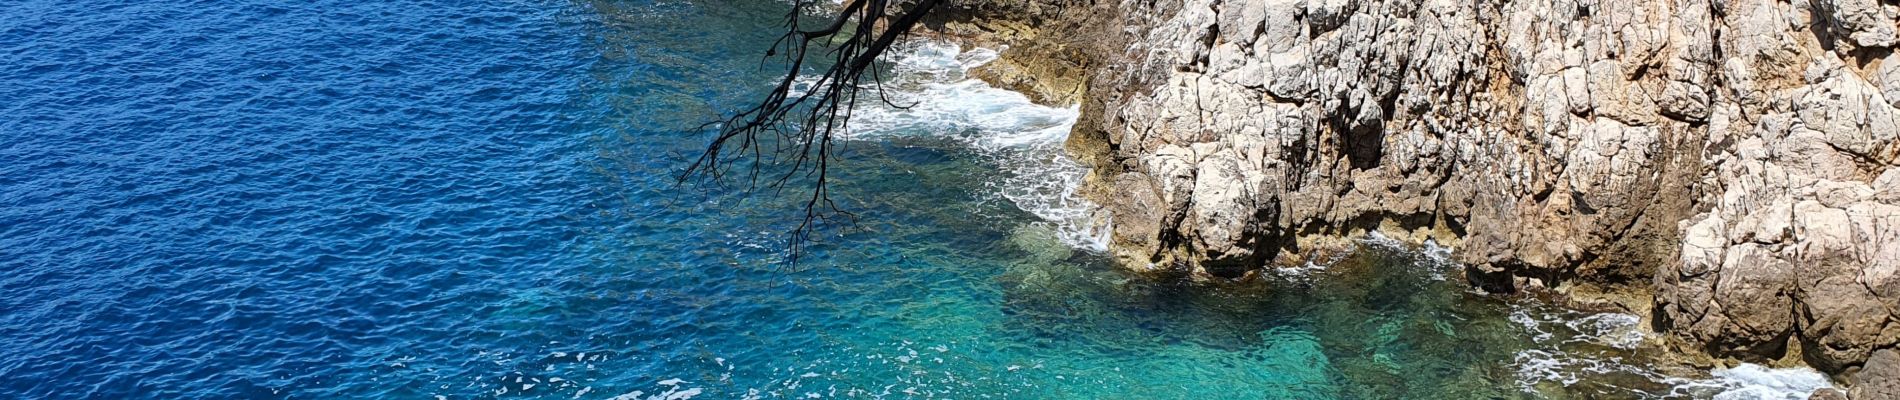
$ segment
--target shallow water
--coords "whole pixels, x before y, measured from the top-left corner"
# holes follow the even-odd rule
[[[1478,295],[1451,281],[1440,249],[1408,249],[1373,237],[1341,261],[1276,272],[1251,284],[1199,285],[1138,277],[1111,266],[1097,252],[1106,220],[1072,192],[1083,170],[1059,151],[1075,110],[1045,107],[961,76],[992,53],[918,44],[899,57],[899,97],[929,101],[909,110],[871,109],[851,138],[835,190],[858,224],[828,231],[795,268],[781,262],[790,199],[673,183],[673,174],[704,142],[689,128],[751,100],[773,77],[755,68],[784,4],[764,1],[316,2],[288,5],[245,0],[108,5],[28,0],[0,6],[0,154],[0,291],[0,398],[1294,398],[1779,397],[1821,385],[1796,372],[1742,368],[1699,377],[1666,377],[1644,366],[1627,316],[1583,314]]]

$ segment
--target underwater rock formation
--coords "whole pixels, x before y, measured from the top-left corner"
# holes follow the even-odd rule
[[[1492,292],[1603,286],[1645,293],[1631,311],[1652,314],[1654,326],[1690,349],[1743,360],[1776,360],[1795,356],[1830,373],[1858,371],[1874,353],[1900,344],[1900,64],[1896,3],[1876,0],[1526,0],[1498,2],[1351,0],[1178,0],[1099,2],[1072,0],[967,0],[955,5],[960,13],[1010,16],[999,21],[937,22],[939,29],[1010,45],[985,77],[1048,101],[1081,103],[1083,115],[1070,140],[1071,151],[1094,167],[1089,190],[1113,217],[1113,250],[1128,265],[1212,277],[1240,277],[1364,230],[1454,245],[1472,283]]]

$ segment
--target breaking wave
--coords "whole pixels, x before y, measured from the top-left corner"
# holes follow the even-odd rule
[[[1648,353],[1660,351],[1645,344],[1652,338],[1639,315],[1613,312],[1586,312],[1555,307],[1532,300],[1511,303],[1508,319],[1528,339],[1530,346],[1515,354],[1516,386],[1533,397],[1545,398],[1554,391],[1567,394],[1586,393],[1617,398],[1745,400],[1805,400],[1813,391],[1833,386],[1825,375],[1808,367],[1775,368],[1745,363],[1732,368],[1718,368],[1700,376],[1685,376],[1683,371],[1664,371]],[[1410,266],[1424,269],[1435,280],[1445,280],[1445,274],[1461,265],[1449,258],[1452,249],[1428,240],[1421,246],[1414,246],[1372,230],[1353,244],[1410,254]],[[1339,259],[1306,264],[1305,268],[1280,268],[1281,276],[1310,279],[1307,274],[1324,271]]]
[[[1110,222],[1108,216],[1078,192],[1089,169],[1067,156],[1062,147],[1079,114],[1077,107],[1052,107],[1034,103],[1024,94],[991,86],[970,76],[968,71],[998,58],[996,50],[979,48],[966,51],[951,43],[920,41],[895,50],[893,79],[884,86],[891,105],[877,98],[858,108],[847,136],[856,139],[877,139],[908,135],[924,135],[951,139],[965,145],[996,166],[1003,176],[987,184],[1002,198],[1048,223],[1062,242],[1074,247],[1098,251],[1106,251]]]
[[[975,152],[1002,172],[1000,177],[988,183],[996,195],[1047,223],[1062,243],[1081,249],[1106,251],[1111,221],[1101,209],[1078,193],[1089,169],[1067,156],[1062,147],[1080,112],[1074,107],[1054,107],[1036,104],[1024,94],[991,86],[970,76],[969,71],[997,59],[997,51],[981,48],[964,50],[952,43],[920,41],[895,50],[892,80],[884,86],[891,104],[871,99],[856,110],[847,137],[860,140],[877,140],[908,136],[951,139]],[[1831,387],[1825,376],[1809,368],[1772,368],[1751,364],[1712,371],[1705,377],[1685,377],[1666,374],[1636,357],[1648,336],[1638,316],[1619,313],[1582,313],[1520,303],[1510,316],[1537,345],[1516,354],[1517,384],[1535,397],[1551,387],[1580,391],[1579,383],[1594,382],[1649,382],[1628,387],[1609,385],[1590,389],[1614,395],[1641,398],[1702,398],[1722,400],[1802,399],[1816,389]],[[1360,245],[1417,252],[1411,266],[1428,271],[1432,279],[1442,281],[1458,264],[1449,257],[1451,249],[1431,241],[1415,248],[1374,231],[1355,243]],[[1274,270],[1283,279],[1308,280],[1340,260],[1336,258]]]
[[[1636,398],[1684,398],[1726,400],[1759,400],[1806,399],[1815,390],[1832,387],[1826,376],[1810,368],[1772,368],[1755,364],[1742,364],[1733,368],[1718,368],[1705,377],[1687,377],[1671,375],[1637,360],[1648,334],[1640,326],[1641,318],[1632,314],[1562,312],[1539,306],[1521,306],[1510,315],[1510,320],[1520,325],[1538,346],[1517,353],[1518,385],[1528,392],[1537,394],[1539,386],[1556,385],[1572,391],[1582,382],[1645,382],[1649,384],[1593,389],[1611,394]]]

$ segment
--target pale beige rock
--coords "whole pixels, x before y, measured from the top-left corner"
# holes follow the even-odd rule
[[[1813,0],[1816,8],[1825,12],[1825,21],[1832,31],[1845,37],[1846,41],[1853,45],[1865,47],[1892,47],[1896,42],[1895,13],[1892,6],[1883,7],[1878,0]]]
[[[1890,349],[1880,351],[1871,356],[1864,367],[1853,378],[1854,387],[1850,389],[1848,397],[1857,400],[1900,399],[1900,351]]]
[[[1900,346],[1900,145],[1900,56],[1894,56],[1896,4],[1879,0],[1512,0],[1505,3],[1378,0],[1190,0],[1095,3],[1037,0],[1065,5],[1047,19],[1080,37],[1101,37],[1075,53],[1039,55],[1089,65],[1082,117],[1070,145],[1096,168],[1089,190],[1115,219],[1114,252],[1131,266],[1156,265],[1205,277],[1237,276],[1336,237],[1377,229],[1423,232],[1452,247],[1474,283],[1489,290],[1568,289],[1576,282],[1653,289],[1656,325],[1689,348],[1750,360],[1781,359],[1791,337],[1815,366],[1836,374],[1858,367],[1876,352]]]
[[[1890,54],[1882,60],[1877,69],[1876,79],[1880,85],[1882,94],[1892,107],[1900,107],[1900,52]]]
[[[1850,400],[1844,392],[1834,388],[1823,388],[1811,393],[1807,400]]]

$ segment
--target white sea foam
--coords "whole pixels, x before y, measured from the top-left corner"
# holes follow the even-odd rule
[[[1635,315],[1618,313],[1601,313],[1563,322],[1579,335],[1571,341],[1586,341],[1624,350],[1635,349],[1647,337],[1639,325],[1641,318]]]
[[[1829,389],[1835,385],[1828,380],[1828,376],[1809,368],[1769,368],[1755,364],[1741,364],[1732,368],[1719,368],[1704,379],[1682,379],[1675,377],[1663,380],[1675,387],[1669,396],[1688,396],[1692,398],[1713,398],[1717,400],[1800,400],[1821,389]]]
[[[948,43],[916,42],[894,54],[896,74],[885,88],[893,102],[910,107],[888,107],[874,96],[855,112],[847,138],[873,141],[911,134],[954,139],[983,154],[1006,175],[992,185],[1002,198],[1052,224],[1063,242],[1082,249],[1105,250],[1110,222],[1098,208],[1077,193],[1087,169],[1064,154],[1062,145],[1079,114],[1077,109],[1036,105],[1023,94],[998,88],[968,77],[969,70],[996,59],[997,52],[987,49],[964,50]],[[1713,371],[1708,378],[1671,377],[1604,352],[1567,352],[1559,346],[1586,343],[1625,351],[1634,349],[1646,339],[1638,316],[1614,313],[1562,317],[1545,310],[1520,310],[1509,316],[1542,346],[1517,354],[1518,383],[1529,391],[1537,383],[1548,382],[1569,386],[1598,375],[1623,374],[1638,376],[1673,387],[1668,395],[1726,400],[1801,399],[1814,390],[1830,386],[1825,376],[1806,368],[1772,369],[1752,364]],[[1443,279],[1442,269],[1455,266],[1448,248],[1429,241],[1421,250],[1420,266],[1431,268],[1435,278]],[[1304,276],[1324,270],[1336,260],[1275,270],[1285,276]],[[1374,231],[1358,242],[1377,247],[1406,248],[1401,242]],[[894,357],[901,364],[916,360],[911,353]],[[799,379],[788,379],[786,389],[797,389]],[[1015,371],[1024,367],[1012,365],[1007,370]],[[914,386],[898,393],[913,393]]]
[[[702,388],[684,388],[680,386],[689,382],[676,378],[659,381],[658,385],[668,388],[663,392],[650,395],[643,391],[635,391],[612,397],[610,400],[689,400],[704,393]],[[587,387],[576,393],[575,398],[590,391],[592,387]]]
[[[1379,231],[1373,230],[1366,233],[1364,237],[1355,241],[1355,243],[1388,250],[1403,252],[1414,252],[1417,256],[1413,258],[1412,265],[1427,271],[1432,279],[1438,281],[1445,281],[1448,277],[1444,274],[1448,269],[1458,267],[1457,263],[1450,258],[1451,249],[1437,244],[1435,240],[1428,239],[1420,246],[1415,248],[1398,239],[1390,237]]]
[[[1275,267],[1273,271],[1281,278],[1301,282],[1308,282],[1313,278],[1313,274],[1324,271],[1332,264],[1328,263],[1316,263],[1312,261],[1306,261],[1301,265],[1297,266]]]
[[[1519,304],[1507,318],[1519,326],[1536,346],[1516,353],[1517,382],[1527,393],[1538,394],[1538,385],[1554,384],[1566,388],[1583,382],[1613,375],[1646,379],[1667,388],[1667,393],[1648,393],[1636,388],[1624,388],[1633,397],[1693,398],[1723,400],[1763,400],[1806,399],[1814,390],[1832,387],[1826,376],[1809,368],[1773,368],[1752,364],[1711,371],[1709,377],[1684,377],[1667,375],[1658,370],[1624,358],[1640,348],[1648,338],[1639,316],[1625,313],[1587,313],[1565,312],[1530,304]],[[1450,249],[1428,241],[1422,248],[1416,264],[1430,269],[1439,280],[1443,269],[1458,265],[1450,257]],[[1412,250],[1401,242],[1375,231],[1356,242],[1371,247],[1402,250]],[[1310,264],[1305,268],[1281,268],[1282,275],[1298,275],[1323,269],[1325,264]]]
[[[1675,386],[1672,395],[1720,400],[1795,400],[1805,399],[1816,390],[1833,387],[1826,376],[1810,368],[1772,368],[1755,364],[1743,364],[1733,368],[1719,368],[1711,372],[1712,377],[1704,379],[1671,379],[1667,381]]]
[[[1422,254],[1421,261],[1429,268],[1431,276],[1434,280],[1444,281],[1448,278],[1444,272],[1459,265],[1451,259],[1451,248],[1439,245],[1435,240],[1427,239],[1420,250]]]
[[[1455,263],[1451,258],[1452,247],[1442,246],[1432,239],[1427,239],[1424,243],[1421,250],[1422,254],[1428,259],[1436,263],[1449,265]]]
[[[1403,250],[1407,249],[1404,243],[1396,239],[1390,237],[1377,230],[1371,230],[1359,241],[1369,244],[1385,248]]]
[[[1826,376],[1819,372],[1810,368],[1771,368],[1754,364],[1744,364],[1733,368],[1714,371],[1713,376],[1734,388],[1717,396],[1717,400],[1772,399],[1805,399],[1816,390],[1833,387]]]
[[[1636,348],[1645,339],[1638,316],[1620,313],[1602,313],[1580,316],[1556,314],[1543,308],[1526,306],[1513,311],[1509,319],[1520,325],[1539,347],[1522,351],[1515,356],[1518,367],[1518,383],[1528,390],[1539,382],[1555,382],[1569,386],[1589,377],[1617,374],[1638,376],[1649,380],[1661,382],[1670,378],[1650,369],[1628,362],[1613,352],[1597,351],[1588,346],[1577,348],[1576,344],[1588,344],[1610,349],[1629,350]]]
[[[912,134],[954,139],[974,149],[999,168],[1004,177],[990,184],[1001,198],[1051,224],[1061,241],[1077,248],[1106,251],[1110,223],[1105,213],[1078,193],[1088,169],[1065,155],[1062,145],[1080,113],[1076,107],[1053,107],[1036,104],[1023,94],[991,86],[968,75],[969,70],[997,59],[998,52],[988,49],[961,50],[955,43],[915,42],[894,53],[894,78],[883,87],[892,103],[903,107],[885,105],[879,96],[869,96],[853,116],[847,137],[858,139],[879,139]]]
[[[1516,357],[1519,385],[1529,391],[1539,382],[1554,382],[1567,387],[1594,376],[1623,375],[1640,377],[1669,387],[1669,393],[1651,393],[1671,398],[1707,398],[1719,400],[1763,400],[1804,399],[1815,390],[1832,386],[1825,376],[1809,368],[1771,368],[1754,364],[1743,364],[1734,368],[1713,370],[1707,378],[1670,376],[1623,359],[1617,351],[1593,351],[1591,346],[1627,351],[1636,350],[1646,338],[1637,315],[1617,313],[1599,313],[1579,317],[1561,315],[1536,307],[1523,307],[1512,313],[1510,319],[1521,325],[1539,347],[1519,352]]]

